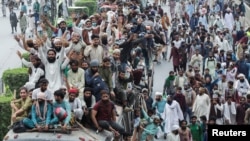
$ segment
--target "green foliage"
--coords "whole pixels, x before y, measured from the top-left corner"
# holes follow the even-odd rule
[[[79,7],[84,6],[89,8],[89,15],[91,15],[95,13],[96,13],[97,9],[97,2],[93,0],[77,0],[79,1],[75,1],[75,3],[74,3],[76,7]]]
[[[11,123],[10,124],[11,116],[11,111],[10,102],[12,98],[13,97],[7,96],[6,95],[10,95],[11,94],[7,94],[2,96],[0,96],[0,112],[1,110],[0,115],[0,139],[2,140],[7,132],[8,132],[8,128],[7,128]]]
[[[25,60],[30,61],[30,53],[26,52],[27,53],[23,53],[22,56]]]
[[[9,69],[4,71],[3,74],[3,78],[4,86],[5,84],[6,88],[8,88],[10,92],[14,92],[12,91],[16,90],[18,91],[20,87],[21,87],[27,82],[29,77],[28,74],[28,68],[16,68],[14,69]]]

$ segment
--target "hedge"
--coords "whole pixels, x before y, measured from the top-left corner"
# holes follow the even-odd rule
[[[6,135],[8,131],[8,126],[12,123],[10,122],[11,120],[11,111],[10,102],[12,98],[12,96],[11,96],[4,95],[0,96],[0,112],[1,110],[0,115],[0,138],[2,141],[5,135]],[[12,94],[7,94],[10,95]]]
[[[75,1],[75,3],[74,3],[76,7],[80,7],[84,6],[89,8],[89,15],[92,15],[97,12],[97,2],[96,1],[88,0],[77,0],[79,1]]]
[[[3,76],[2,76],[5,87],[7,91],[14,92],[12,91],[16,90],[18,91],[20,87],[21,87],[27,82],[28,82],[29,77],[28,72],[28,68],[13,68],[15,69],[10,69],[6,70],[3,72]]]

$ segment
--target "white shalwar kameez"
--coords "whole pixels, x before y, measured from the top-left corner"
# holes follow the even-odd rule
[[[206,94],[205,93],[201,95],[200,94],[196,96],[196,98],[193,105],[193,110],[191,111],[193,111],[195,116],[200,117],[204,115],[208,118],[206,119],[209,119],[210,107],[211,106],[210,97]]]
[[[48,88],[52,93],[57,90],[61,88],[63,80],[62,79],[62,75],[61,66],[63,62],[64,56],[64,48],[63,46],[60,52],[60,54],[57,58],[56,56],[56,61],[53,63],[49,63],[47,59],[47,54],[46,57],[43,51],[42,47],[39,47],[38,51],[40,56],[41,56],[41,60],[42,62],[45,66],[45,78],[49,81]]]
[[[162,114],[162,119],[164,119],[165,124],[164,128],[164,132],[166,133],[170,133],[173,125],[179,125],[179,120],[183,120],[184,118],[182,111],[179,104],[176,100],[173,100],[171,105],[170,105],[167,103],[166,102],[164,110]]]

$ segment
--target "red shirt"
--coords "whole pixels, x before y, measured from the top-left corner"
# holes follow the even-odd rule
[[[93,109],[98,112],[97,113],[96,117],[97,121],[102,120],[110,121],[112,120],[112,116],[113,112],[112,112],[115,108],[114,104],[111,102],[110,102],[106,104],[104,103],[100,100],[101,101],[99,101],[94,105]]]

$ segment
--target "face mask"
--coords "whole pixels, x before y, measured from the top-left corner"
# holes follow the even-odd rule
[[[91,24],[93,25],[91,26],[96,27],[97,24],[95,22]]]

